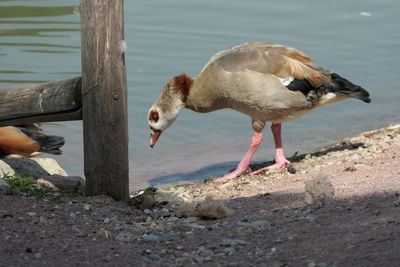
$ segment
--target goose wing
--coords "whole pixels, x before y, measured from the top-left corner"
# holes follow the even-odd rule
[[[214,56],[206,66],[213,66],[229,72],[239,72],[249,70],[275,75],[277,78],[284,79],[292,77],[299,80],[306,80],[315,87],[319,86],[330,81],[330,76],[331,72],[320,67],[305,54],[301,51],[293,48],[281,45],[268,43],[246,43],[218,53]]]

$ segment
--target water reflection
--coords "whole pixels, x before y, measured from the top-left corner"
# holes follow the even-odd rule
[[[0,22],[1,26],[0,33],[0,55],[4,63],[0,65],[0,82],[6,86],[10,86],[14,84],[20,84],[39,83],[68,78],[72,75],[79,75],[80,67],[80,23],[78,13],[79,0],[69,0],[65,6],[48,6],[50,2],[44,1],[1,1],[0,16]]]
[[[69,15],[74,13],[76,7],[74,6],[31,6],[20,5],[16,6],[2,6],[0,10],[0,18],[22,18],[27,17],[25,18],[40,17],[49,17]]]
[[[0,30],[0,36],[22,36],[43,37],[50,37],[50,35],[43,34],[43,33],[62,32],[67,32],[80,31],[80,29],[67,28],[63,28],[57,29],[59,28],[55,29],[18,29]],[[52,34],[51,37],[67,37],[69,36],[65,34],[59,35],[61,34]]]
[[[80,49],[80,46],[66,45],[55,44],[39,43],[16,43],[8,42],[10,43],[0,42],[0,46],[18,46],[37,47],[48,47],[63,48]]]

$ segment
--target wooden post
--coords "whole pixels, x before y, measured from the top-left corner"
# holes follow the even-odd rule
[[[84,145],[84,167],[86,179],[86,195],[108,194],[117,200],[126,200],[129,196],[128,124],[127,115],[127,92],[125,62],[124,19],[123,6],[123,0],[81,0],[81,4],[82,84],[82,106]]]

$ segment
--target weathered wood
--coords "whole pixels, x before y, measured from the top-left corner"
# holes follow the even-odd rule
[[[14,125],[37,122],[50,121],[81,120],[81,78],[76,77],[70,79],[34,85],[5,87],[0,88],[0,126]]]
[[[123,200],[129,197],[128,125],[127,112],[127,93],[124,46],[124,25],[123,0],[81,0],[82,88],[83,127],[84,133],[84,165],[86,180],[86,195],[107,194],[118,200]]]

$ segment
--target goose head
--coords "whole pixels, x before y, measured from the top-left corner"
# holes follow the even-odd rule
[[[160,96],[148,111],[148,123],[151,131],[150,136],[150,146],[153,148],[161,134],[169,127],[173,124],[177,117],[181,108],[184,107],[186,99],[188,95],[193,79],[185,74],[181,74],[173,78],[166,83]]]

